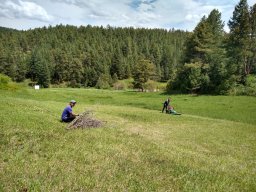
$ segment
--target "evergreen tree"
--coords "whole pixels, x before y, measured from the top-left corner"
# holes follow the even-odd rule
[[[36,83],[42,86],[43,87],[48,88],[50,84],[50,72],[48,68],[48,65],[46,60],[42,54],[41,50],[36,49],[32,54],[31,60],[30,60],[28,77],[35,83]]]
[[[247,0],[240,0],[240,2],[235,7],[235,9],[233,13],[233,17],[229,20],[228,25],[230,29],[227,51],[228,51],[228,55],[230,59],[229,65],[228,67],[229,75],[233,75],[232,74],[236,75],[238,81],[244,83],[245,77],[247,75],[250,73],[249,65],[250,47],[250,31],[251,33],[249,18],[249,8],[247,2]]]
[[[250,72],[254,73],[255,75],[256,73],[256,4],[255,4],[251,7],[250,16],[251,33],[250,42],[250,47],[251,55],[249,64],[249,68]]]
[[[37,70],[38,70],[37,73],[37,80],[38,78],[37,84],[38,84],[45,88],[48,88],[50,84],[50,73],[47,62],[44,58],[45,57],[41,57],[39,62],[37,66],[38,67]]]
[[[15,78],[15,81],[20,82],[24,81],[26,77],[27,70],[28,56],[24,54],[22,56],[22,54],[18,56],[17,61],[17,70]]]
[[[210,50],[207,54],[206,57],[206,61],[209,65],[209,76],[210,80],[209,89],[207,92],[210,92],[219,93],[221,84],[222,84],[226,77],[226,63],[227,63],[226,59],[225,50],[223,45],[224,37],[224,23],[221,19],[221,14],[218,10],[214,9],[209,15],[207,19],[207,23],[208,22],[210,27],[211,35],[214,40],[210,46]]]
[[[221,84],[225,76],[225,52],[223,48],[224,30],[224,24],[221,18],[221,14],[218,10],[214,9],[209,15],[208,17],[204,16],[199,23],[185,44],[186,48],[184,61],[187,63],[180,70],[178,75],[181,75],[181,77],[177,77],[175,81],[169,81],[170,84],[174,83],[176,90],[180,86],[181,90],[199,91],[204,93],[209,92],[216,92]],[[187,78],[186,81],[192,81],[190,82],[180,82],[184,78],[184,74]],[[197,74],[203,75],[201,77],[196,78]],[[200,82],[198,84],[193,82]],[[189,68],[189,63],[191,65]],[[201,67],[201,69],[198,68]]]
[[[121,65],[122,59],[121,52],[118,50],[120,49],[116,50],[115,51],[111,62],[110,73],[112,75],[117,74],[117,75],[121,80],[121,76],[123,75],[122,71],[121,67],[122,69],[122,63]]]
[[[74,58],[71,62],[69,66],[69,74],[70,72],[69,76],[70,86],[73,87],[80,87],[82,80],[83,74],[83,70],[81,61],[77,58]]]
[[[204,16],[196,27],[191,35],[188,39],[185,46],[186,46],[185,57],[185,62],[196,62],[200,61],[201,62],[205,62],[206,60],[206,53],[210,51],[210,46],[213,42],[214,40],[212,37],[211,29],[206,17],[207,16]]]

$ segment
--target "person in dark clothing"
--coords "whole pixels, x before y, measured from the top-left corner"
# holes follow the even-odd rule
[[[72,108],[75,106],[76,102],[75,100],[71,100],[68,106],[64,109],[61,117],[61,121],[64,122],[70,122],[74,120],[77,115],[78,117],[78,115],[73,113]]]
[[[167,107],[168,107],[171,100],[169,97],[163,104],[162,114],[163,113],[165,109],[166,114],[168,112]]]

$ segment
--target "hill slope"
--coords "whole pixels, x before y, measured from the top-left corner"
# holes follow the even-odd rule
[[[255,98],[245,97],[198,97],[173,95],[173,105],[185,114],[178,116],[174,116],[160,113],[162,100],[165,99],[166,95],[148,93],[124,92],[116,92],[96,90],[62,89],[51,89],[35,91],[30,89],[16,92],[0,91],[0,97],[4,104],[0,106],[1,113],[0,126],[0,147],[0,189],[4,191],[11,191],[15,190],[70,191],[78,190],[83,191],[193,191],[252,191],[256,188],[255,172],[256,152],[255,140],[256,132],[255,121],[251,113],[255,113]],[[74,112],[81,112],[87,109],[94,110],[95,117],[106,122],[102,128],[83,130],[65,130],[66,124],[60,123],[59,118],[66,102],[75,98],[78,102]],[[209,101],[222,102],[217,109]],[[232,110],[233,102],[239,101],[236,106],[240,111]],[[244,105],[248,100],[252,101],[252,108]],[[237,117],[234,122],[232,115]],[[198,103],[193,108],[192,103]]]

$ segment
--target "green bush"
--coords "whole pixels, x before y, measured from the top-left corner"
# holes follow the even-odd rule
[[[251,96],[256,96],[256,88],[248,87],[246,89],[246,95]]]
[[[110,79],[109,79],[108,75],[102,74],[99,78],[95,87],[99,89],[109,89],[110,88],[110,84],[109,83]]]
[[[67,88],[68,86],[69,85],[65,82],[58,84],[51,84],[50,87],[53,88]]]
[[[19,88],[19,87],[16,83],[12,82],[11,78],[3,74],[0,74],[0,89],[11,90],[15,90]]]
[[[126,84],[122,81],[117,81],[119,82],[115,82],[113,85],[113,88],[116,90],[125,90],[126,88]]]
[[[245,85],[246,85],[247,87],[256,88],[256,75],[248,75],[246,79]]]
[[[228,90],[228,94],[231,95],[245,95],[245,86],[240,84],[238,84],[234,86]]]
[[[74,80],[72,80],[68,83],[68,87],[75,88],[80,88],[81,86],[81,84],[77,82],[77,81],[73,79]]]
[[[128,79],[118,80],[118,82],[116,85],[114,82],[113,87],[115,90],[115,85],[118,86],[123,86],[125,90],[126,89],[133,89],[133,81],[135,81],[131,78]]]
[[[156,91],[157,87],[157,83],[155,81],[149,80],[145,83],[144,82],[143,88],[144,90],[152,92]]]
[[[252,96],[256,96],[256,76],[254,75],[250,75],[246,77],[245,85],[239,84],[236,85],[231,88],[228,92],[230,95],[243,95]]]
[[[169,81],[167,86],[167,90],[168,92],[172,92],[174,90],[179,91],[183,93],[202,93],[207,92],[209,85],[210,80],[208,75],[207,73],[209,66],[209,65],[201,63],[202,62],[197,62],[193,63],[186,63],[183,67],[178,73],[176,79],[173,81]]]

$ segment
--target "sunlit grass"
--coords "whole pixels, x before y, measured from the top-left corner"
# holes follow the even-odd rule
[[[160,191],[254,191],[256,187],[256,146],[255,142],[256,134],[256,98],[250,97],[205,96],[173,95],[173,106],[184,115],[176,116],[161,113],[162,103],[168,96],[157,93],[146,93],[75,89],[48,89],[36,91],[31,89],[12,92],[0,91],[0,100],[4,101],[0,107],[1,112],[0,125],[0,191],[17,191],[21,190],[38,191]],[[81,130],[65,130],[66,124],[59,122],[61,112],[70,99],[75,99],[79,102],[73,111],[82,112],[87,109],[93,110],[96,118],[106,122],[102,128]]]

